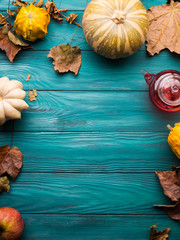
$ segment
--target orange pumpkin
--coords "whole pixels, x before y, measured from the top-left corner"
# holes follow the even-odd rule
[[[50,21],[50,16],[46,10],[42,8],[39,8],[35,6],[32,4],[30,4],[30,5],[26,7],[22,7],[16,17],[16,19],[14,25],[16,34],[23,37],[26,40],[30,41],[34,41],[38,39],[40,39],[46,36],[47,32],[47,28]]]

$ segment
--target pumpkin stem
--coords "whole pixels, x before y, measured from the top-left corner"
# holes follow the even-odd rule
[[[121,13],[116,13],[115,16],[112,17],[112,21],[113,21],[117,24],[123,24],[125,22],[126,18],[126,14],[121,14],[123,13],[119,14]]]
[[[167,127],[171,132],[173,128],[168,124]]]

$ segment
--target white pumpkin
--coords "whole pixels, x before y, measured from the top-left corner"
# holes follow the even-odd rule
[[[140,0],[92,0],[89,4],[85,10],[82,23],[85,36],[88,43],[93,49],[94,51],[103,56],[109,58],[114,59],[126,57],[134,53],[144,44],[146,37],[149,25],[148,18],[145,8]]]
[[[23,100],[25,98],[26,94],[26,92],[22,90],[23,88],[23,84],[20,82],[16,80],[11,80],[11,81],[6,77],[2,77],[4,78],[0,78],[0,125],[2,125],[8,120],[17,119],[21,119],[21,112],[29,107],[27,103]]]

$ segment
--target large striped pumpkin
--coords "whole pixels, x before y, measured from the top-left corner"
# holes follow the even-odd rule
[[[145,41],[148,28],[148,17],[145,8],[140,0],[92,0],[89,4],[85,10],[83,17],[83,30],[87,41],[90,46],[99,54],[105,57],[113,59],[122,58],[131,55],[139,49],[143,45]]]

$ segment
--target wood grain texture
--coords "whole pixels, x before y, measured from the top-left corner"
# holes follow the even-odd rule
[[[135,239],[140,240],[147,240],[150,232],[149,227],[153,224],[158,223],[158,229],[161,230],[165,228],[170,227],[171,228],[170,235],[169,239],[178,240],[179,238],[179,224],[171,220],[165,216],[150,216],[146,215],[142,216],[115,216],[83,215],[36,215],[38,214],[33,215],[25,214],[23,217],[25,221],[25,232],[20,240],[30,240],[34,239],[41,240],[49,240],[49,236],[51,236],[53,240],[77,240],[81,239],[86,240],[90,240],[94,239],[99,240],[133,240],[132,236],[136,236]]]
[[[157,132],[162,131],[168,132],[166,125],[169,124],[174,125],[174,123],[179,121],[180,113],[171,114],[160,111],[151,103],[147,92],[140,92],[98,91],[75,91],[71,92],[65,91],[39,91],[38,94],[37,101],[31,103],[27,100],[29,104],[30,108],[22,113],[22,120],[17,120],[16,122],[15,131],[92,131],[111,132],[115,131],[118,132],[123,131],[121,132],[153,131]],[[9,129],[9,122],[6,128],[6,124],[0,128],[1,131],[5,131]]]
[[[48,51],[29,51],[20,52],[13,64],[9,62],[4,52],[0,53],[1,71],[1,76],[7,76],[11,79],[15,78],[23,83],[26,90],[34,87],[38,90],[112,90],[144,90],[148,91],[148,87],[140,70],[144,68],[153,73],[157,73],[165,69],[169,69],[180,70],[180,65],[177,56],[165,51],[158,55],[150,58],[145,51],[139,51],[127,59],[122,59],[115,61],[105,59],[93,52],[82,52],[82,65],[79,73],[76,78],[73,73],[61,74],[55,72],[52,63],[52,59],[47,58]],[[25,81],[30,72],[32,76],[29,82]],[[14,70],[16,70],[16,74],[14,76]]]
[[[86,4],[86,0],[78,0],[74,1],[70,0],[62,0],[61,7],[62,8],[68,8],[70,10],[84,10]],[[143,3],[146,8],[148,8],[154,5],[158,5],[163,4],[166,2],[163,0],[142,0]],[[0,10],[6,10],[8,6],[8,1],[10,0],[0,0]],[[60,0],[54,0],[55,4],[56,2],[57,6],[59,6]],[[10,9],[12,9],[14,8],[12,4]],[[88,4],[90,1],[91,0],[88,0]],[[31,2],[33,1],[28,1]]]
[[[8,206],[20,209],[22,213],[56,213],[93,214],[165,214],[164,212],[152,206],[154,204],[166,204],[171,203],[164,196],[163,192],[160,186],[159,181],[155,173],[143,174],[129,173],[131,174],[80,174],[72,173],[68,174],[52,173],[21,173],[15,182],[11,184],[11,189],[10,193],[4,193],[1,197],[1,206]]]
[[[180,162],[173,153],[167,143],[167,133],[40,133],[26,133],[16,132],[14,135],[14,145],[20,148],[24,156],[22,172],[37,172],[59,172],[96,173],[137,172],[155,172],[155,170],[165,171],[171,168],[169,166],[177,166]],[[11,133],[1,133],[0,138],[0,145],[10,144],[11,138]]]

